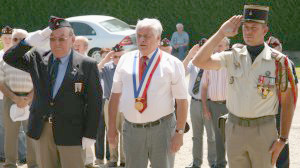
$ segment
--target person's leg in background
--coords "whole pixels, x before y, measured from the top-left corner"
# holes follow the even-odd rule
[[[19,163],[24,164],[28,163],[27,162],[26,157],[26,135],[24,130],[27,128],[24,129],[22,123],[19,131],[18,140],[18,157]]]
[[[25,139],[26,145],[26,157],[25,157],[27,161],[27,167],[30,168],[37,168],[37,164],[36,153],[34,140],[29,137],[25,134],[26,141]],[[26,121],[22,121],[23,132],[27,132],[28,120],[24,120]]]
[[[104,103],[102,103],[102,107],[101,118],[99,121],[99,125],[97,131],[97,137],[95,147],[96,159],[96,164],[104,164],[104,160],[105,150],[106,152],[106,158],[108,162],[110,160],[109,145],[107,141],[105,141],[105,128],[104,113]],[[104,142],[106,142],[106,146],[105,147]],[[105,102],[105,99],[103,99],[103,102]]]
[[[178,49],[178,57],[182,62],[184,60],[187,48],[186,46],[180,46]]]
[[[5,161],[4,146],[4,127],[3,123],[2,110],[3,106],[2,105],[3,101],[4,100],[0,99],[0,162],[4,162]]]

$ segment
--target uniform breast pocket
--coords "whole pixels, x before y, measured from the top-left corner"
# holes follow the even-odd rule
[[[154,73],[150,82],[149,89],[147,90],[153,94],[163,94],[163,93],[166,89],[166,87],[170,87],[171,86],[169,77],[161,73]]]

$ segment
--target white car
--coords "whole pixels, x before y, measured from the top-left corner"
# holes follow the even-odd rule
[[[125,50],[133,50],[137,48],[136,43],[136,36],[135,31],[133,27],[122,21],[116,18],[110,16],[96,15],[87,15],[83,16],[76,16],[65,19],[70,22],[76,36],[84,36],[88,38],[89,42],[88,55],[94,58],[99,61],[101,48],[111,48],[118,44],[122,45]]]

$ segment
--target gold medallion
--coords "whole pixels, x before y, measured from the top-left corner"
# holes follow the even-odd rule
[[[271,90],[269,93],[270,96],[273,96],[273,92]]]
[[[135,105],[136,110],[141,111],[144,107],[143,103],[141,102],[136,102]]]
[[[263,94],[266,98],[269,92],[269,89],[264,89]]]

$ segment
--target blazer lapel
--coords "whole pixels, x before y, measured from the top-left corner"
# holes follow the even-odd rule
[[[53,57],[51,52],[48,53],[44,56],[43,56],[41,60],[41,64],[39,65],[43,65],[39,68],[41,68],[42,77],[43,75],[45,82],[46,80],[45,84],[47,91],[47,95],[50,95],[51,90],[50,85],[50,76],[49,72],[51,63],[52,56]]]

